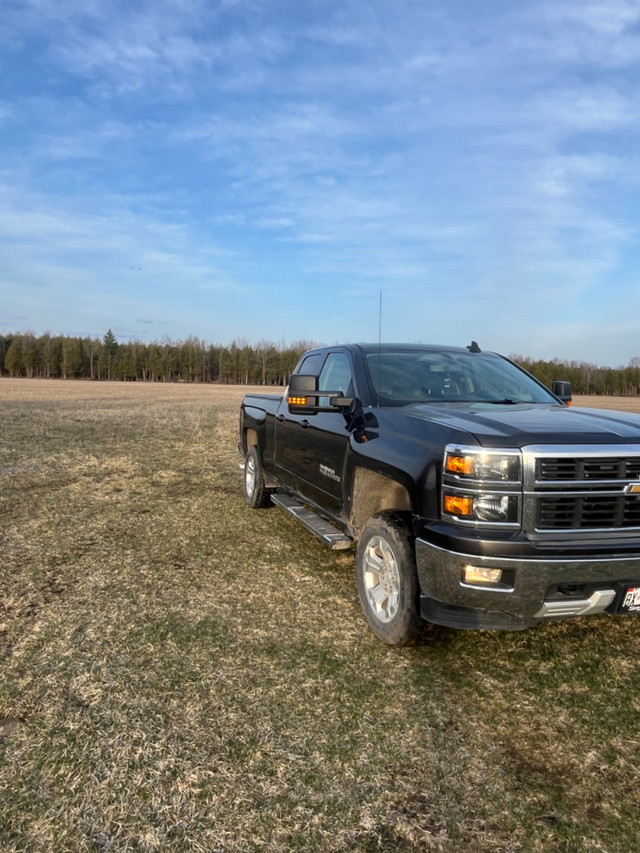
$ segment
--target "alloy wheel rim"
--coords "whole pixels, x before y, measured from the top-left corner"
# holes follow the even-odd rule
[[[400,576],[397,562],[392,549],[388,542],[381,536],[376,536],[371,539],[367,545],[365,553],[364,587],[367,601],[372,612],[378,621],[385,623],[391,622],[395,617],[399,608],[400,586]]]
[[[245,486],[247,494],[250,498],[253,496],[256,484],[256,468],[254,460],[250,455],[247,460],[245,466]]]

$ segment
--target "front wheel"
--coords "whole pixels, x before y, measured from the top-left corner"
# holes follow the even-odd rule
[[[265,508],[272,505],[270,500],[271,490],[266,487],[264,481],[264,475],[259,455],[256,447],[253,446],[248,449],[245,459],[244,474],[244,491],[245,503],[252,508]]]
[[[419,614],[419,587],[413,545],[407,527],[398,516],[379,516],[372,517],[365,525],[360,538],[356,555],[356,575],[358,591],[365,618],[375,635],[384,642],[391,645],[405,645],[415,639],[422,624]]]

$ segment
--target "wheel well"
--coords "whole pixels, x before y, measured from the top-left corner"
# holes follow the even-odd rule
[[[368,469],[358,468],[354,475],[349,522],[352,534],[357,538],[368,519],[381,512],[411,512],[411,502],[409,494],[406,488],[398,482]]]
[[[258,445],[258,440],[257,431],[253,429],[247,429],[245,432],[245,444],[247,451],[250,447]]]
[[[258,438],[258,433],[255,429],[247,428],[244,432],[244,442],[245,454],[249,451],[251,447],[255,447],[259,458],[262,464],[262,450]],[[272,490],[277,488],[279,484],[273,475],[264,470],[261,473],[263,473],[265,487]]]

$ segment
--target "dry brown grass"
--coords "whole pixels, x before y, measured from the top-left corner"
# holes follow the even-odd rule
[[[414,649],[388,649],[371,637],[359,612],[350,553],[331,553],[277,510],[252,512],[243,505],[236,444],[237,407],[245,388],[43,382],[1,379],[2,433],[0,437],[0,803],[0,850],[30,853],[102,851],[443,851],[541,851],[629,853],[638,848],[640,690],[637,679],[640,644],[637,619],[600,617],[550,625],[520,634],[446,632]]]
[[[636,397],[622,397],[589,395],[575,395],[573,399],[574,405],[580,407],[588,407],[595,408],[612,409],[629,412],[640,413],[640,399]]]

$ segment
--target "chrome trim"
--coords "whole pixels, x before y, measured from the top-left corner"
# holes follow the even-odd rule
[[[458,482],[452,483],[447,480],[443,481],[443,490],[452,493],[457,493],[465,495],[476,496],[485,494],[515,497],[520,497],[522,493],[521,488],[521,484],[509,482],[502,484],[492,481],[485,484],[477,482],[467,484]]]
[[[499,491],[491,489],[466,489],[444,483],[441,494],[441,514],[442,518],[470,529],[492,529],[519,530],[521,526],[522,504],[522,496],[521,491]],[[445,494],[456,494],[473,498],[484,496],[491,497],[499,497],[516,498],[516,521],[484,521],[477,519],[471,519],[447,512],[444,507]]]
[[[528,445],[522,448],[524,454],[529,452],[539,456],[572,456],[589,457],[612,456],[636,456],[640,459],[640,442],[634,443],[608,444],[575,444],[571,445],[563,444],[538,444]]]
[[[533,492],[525,492],[525,494],[533,494],[539,498],[556,498],[564,496],[568,498],[585,497],[624,497],[627,493],[619,486],[629,481],[623,480],[618,483],[618,489],[614,491],[610,489],[602,490],[586,490],[583,485],[585,481],[572,481],[578,483],[578,489],[567,491],[566,489],[561,492],[544,490],[540,489]]]
[[[632,534],[640,532],[640,527],[626,526],[628,527],[613,527],[599,528],[593,527],[571,528],[535,528],[533,535],[530,535],[530,539],[537,542],[542,541],[542,537],[546,539],[552,536],[571,537],[581,536],[586,541],[590,538],[599,538],[605,535],[618,539],[632,538]]]
[[[565,492],[572,484],[576,484],[576,490],[583,491],[587,494],[595,493],[601,494],[600,487],[618,488],[619,495],[620,485],[626,483],[630,485],[638,484],[638,479],[622,478],[614,480],[608,479],[597,480],[591,478],[587,480],[576,480],[572,479],[558,480],[535,480],[536,484],[543,485],[545,489],[549,489],[549,494],[557,494],[557,490],[561,489]],[[589,491],[584,487],[589,484]]]
[[[568,445],[529,445],[522,448],[523,464],[523,480],[525,492],[530,491],[535,491],[537,484],[556,482],[568,484],[591,483],[598,483],[594,480],[580,481],[576,480],[556,481],[535,481],[535,463],[537,458],[560,458],[569,459],[573,458],[584,459],[610,457],[637,458],[640,462],[640,444],[596,445]],[[615,483],[638,482],[637,477],[627,479],[615,479]]]
[[[523,475],[522,528],[532,541],[552,541],[560,538],[587,541],[594,537],[605,535],[611,540],[629,538],[640,531],[640,526],[604,527],[538,527],[537,522],[540,500],[544,498],[566,498],[572,500],[583,498],[624,498],[630,484],[638,484],[638,476],[614,479],[588,479],[542,480],[536,479],[536,460],[550,458],[583,460],[611,458],[640,461],[640,444],[631,444],[605,445],[528,445],[523,448]]]
[[[533,618],[558,618],[591,614],[602,612],[611,605],[615,598],[615,590],[595,590],[588,599],[578,600],[561,600],[545,601],[541,609],[535,614]]]
[[[465,445],[450,443],[445,446],[443,457],[442,484],[440,499],[441,517],[466,529],[515,531],[521,529],[522,501],[522,455],[520,449],[508,448],[487,448],[476,445]],[[483,521],[476,519],[471,519],[445,512],[444,507],[444,492],[472,497],[484,496],[516,498],[516,521]],[[448,454],[455,455],[465,455],[511,457],[518,460],[518,479],[506,480],[495,480],[461,477],[456,474],[446,471],[446,462]]]
[[[640,580],[640,550],[636,555],[622,554],[594,557],[567,556],[563,557],[505,557],[476,555],[451,551],[433,544],[419,537],[416,541],[416,557],[418,574],[422,593],[436,600],[461,607],[503,611],[513,617],[526,620],[532,625],[545,602],[545,597],[550,587],[560,584],[580,583],[584,584],[611,585],[620,581]],[[499,587],[462,586],[463,568],[468,564],[500,569],[513,572],[513,589],[509,591]]]
[[[472,519],[468,520],[463,517],[450,514],[442,509],[442,517],[445,521],[462,526],[468,529],[475,529],[482,530],[484,529],[509,531],[520,530],[521,526],[519,522],[500,521],[490,522]]]
[[[487,447],[476,445],[471,446],[450,443],[445,446],[443,457],[443,480],[447,480],[453,484],[458,484],[461,488],[468,487],[482,488],[486,486],[493,488],[504,488],[509,486],[513,488],[520,488],[522,484],[522,454],[520,449]],[[519,475],[517,479],[502,479],[494,480],[463,477],[446,470],[446,460],[448,454],[457,455],[463,455],[513,457],[519,460]]]
[[[467,583],[463,580],[460,580],[460,587],[471,590],[489,591],[492,593],[497,593],[510,594],[514,592],[514,587],[503,584],[500,587],[500,582],[495,584],[487,583],[483,584],[479,583]]]

